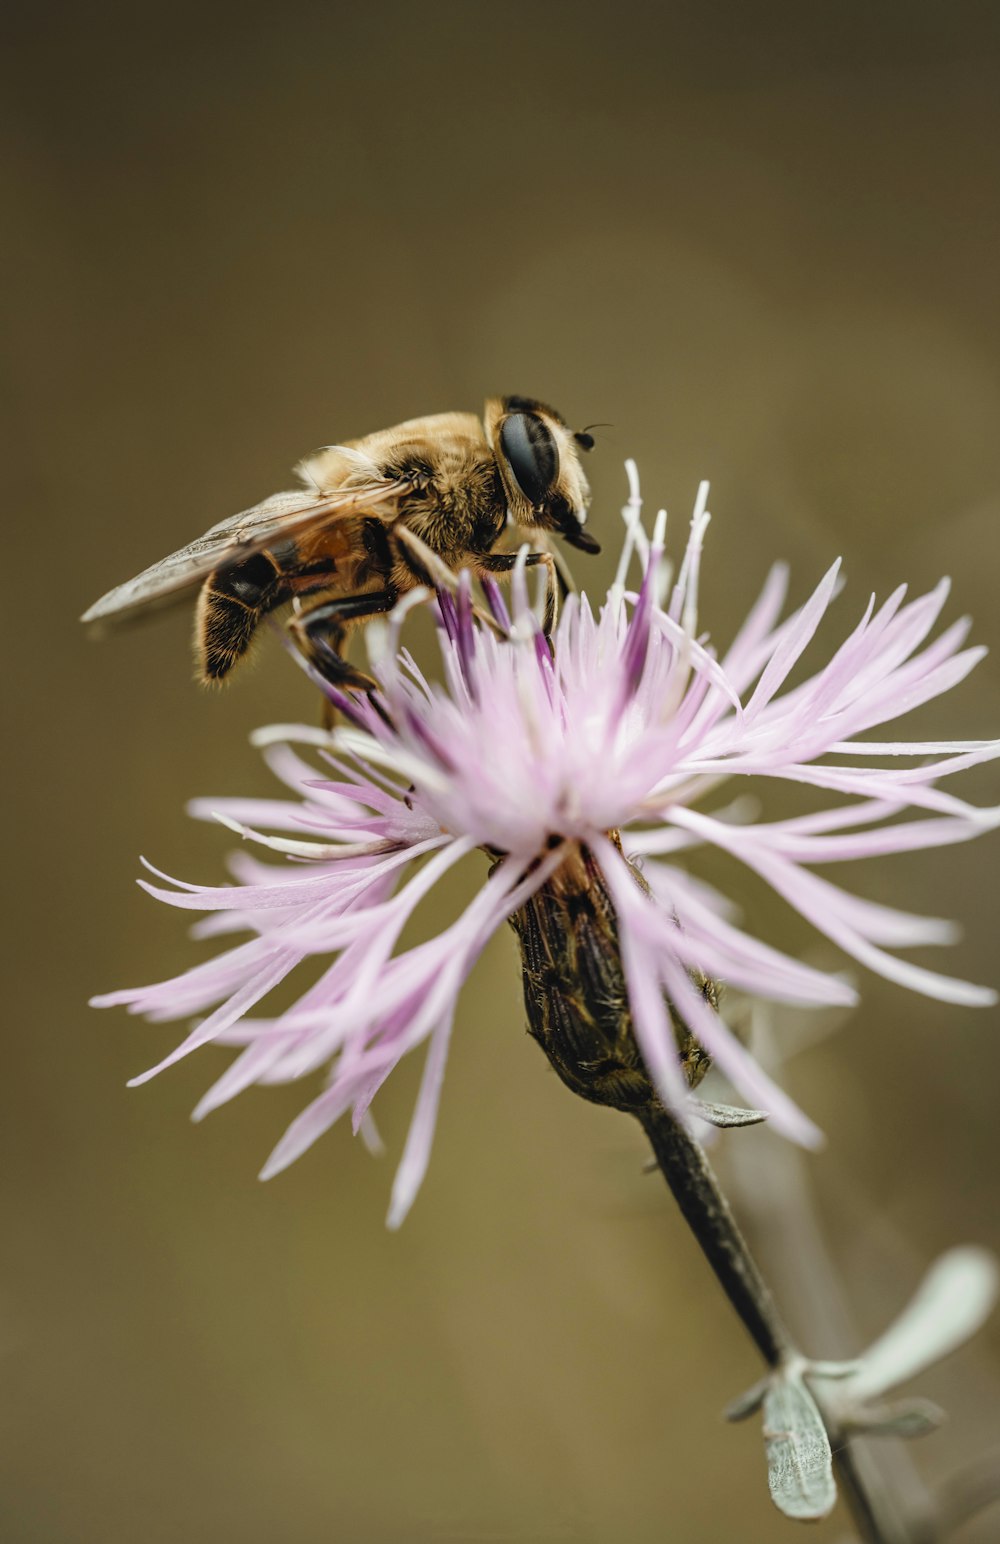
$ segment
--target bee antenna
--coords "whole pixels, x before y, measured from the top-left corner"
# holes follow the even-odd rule
[[[588,451],[592,449],[595,443],[594,436],[590,433],[591,429],[606,427],[613,427],[613,425],[605,423],[596,423],[588,425],[582,430],[575,433],[573,437],[583,450]]]

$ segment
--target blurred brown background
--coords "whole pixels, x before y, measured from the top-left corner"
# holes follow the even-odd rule
[[[465,997],[429,1179],[401,1235],[382,1222],[420,1068],[399,1071],[376,1110],[391,1153],[379,1163],[339,1127],[290,1172],[263,1188],[255,1172],[304,1097],[301,1089],[255,1091],[195,1129],[186,1115],[227,1054],[210,1048],[140,1092],[124,1088],[177,1034],[84,1006],[89,993],[174,973],[196,957],[178,918],[134,890],[138,852],[190,879],[219,879],[226,837],[185,819],[187,796],[270,789],[246,735],[258,723],[314,715],[308,691],[276,648],[225,695],[191,685],[186,613],[91,648],[75,618],[99,594],[225,515],[288,483],[288,467],[313,446],[506,390],[547,396],[575,421],[610,420],[590,465],[606,555],[587,574],[608,577],[628,454],[638,457],[647,497],[684,522],[700,476],[714,483],[702,620],[725,641],[775,556],[791,559],[797,599],[840,552],[850,580],[836,626],[852,625],[871,589],[955,577],[948,619],[971,609],[978,639],[996,647],[1000,492],[1000,66],[996,7],[963,5],[305,4],[30,7],[8,11],[5,158],[10,270],[3,285],[9,379],[6,806],[9,979],[0,1172],[0,1539],[18,1544],[382,1541],[772,1541],[796,1536],[768,1503],[758,1425],[722,1428],[720,1407],[758,1375],[755,1357],[623,1120],[573,1102],[524,1035],[512,938],[498,938]],[[789,1064],[786,1080],[829,1135],[828,1151],[808,1164],[862,1338],[881,1329],[936,1251],[963,1239],[998,1244],[997,1014],[942,1008],[865,977],[863,1010]],[[836,875],[884,900],[966,921],[946,968],[999,983],[997,839]],[[910,1453],[930,1479],[1000,1442],[995,1334],[920,1384],[952,1408],[952,1424]],[[919,733],[990,736],[1000,727],[1000,673],[992,657],[957,694],[921,715]],[[754,913],[770,938],[826,954],[775,905]],[[964,778],[967,795],[996,803],[995,770]],[[960,1538],[995,1539],[997,1512]],[[839,1515],[811,1537],[844,1537]]]

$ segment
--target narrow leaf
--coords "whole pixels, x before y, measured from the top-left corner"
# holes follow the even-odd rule
[[[915,1398],[896,1402],[885,1406],[857,1409],[850,1416],[850,1427],[852,1431],[875,1435],[882,1435],[909,1438],[925,1435],[937,1429],[946,1418],[945,1413],[938,1405],[927,1399]]]
[[[998,1287],[998,1263],[986,1249],[968,1246],[949,1250],[932,1266],[909,1304],[881,1338],[870,1347],[861,1360],[861,1369],[848,1385],[850,1401],[862,1404],[879,1396],[945,1357],[979,1330],[995,1304]]]
[[[736,1423],[744,1420],[761,1409],[770,1384],[770,1375],[761,1379],[745,1392],[737,1397],[726,1406],[723,1412],[724,1419],[731,1423]]]
[[[768,1116],[765,1111],[722,1103],[692,1098],[689,1102],[692,1113],[705,1122],[718,1128],[744,1127],[758,1124],[767,1120]]]
[[[768,1465],[769,1490],[775,1505],[788,1517],[800,1520],[818,1520],[828,1515],[836,1501],[831,1448],[820,1412],[811,1394],[798,1377],[775,1378],[763,1401],[763,1427]]]

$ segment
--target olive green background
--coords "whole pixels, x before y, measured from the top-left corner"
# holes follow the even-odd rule
[[[11,1544],[313,1544],[317,1541],[734,1541],[763,1544],[796,1536],[768,1502],[758,1424],[723,1427],[720,1408],[758,1375],[755,1357],[623,1118],[573,1102],[524,1034],[512,937],[498,937],[465,993],[429,1179],[400,1235],[382,1224],[420,1066],[401,1067],[376,1107],[390,1153],[375,1161],[339,1127],[286,1175],[261,1187],[255,1172],[310,1089],[255,1090],[195,1129],[186,1116],[229,1053],[209,1048],[142,1091],[124,1088],[178,1033],[86,1008],[88,994],[177,972],[199,955],[177,916],[133,888],[139,852],[188,879],[219,880],[228,838],[184,817],[186,797],[270,789],[247,735],[255,724],[314,716],[307,687],[277,647],[223,694],[192,686],[186,612],[91,647],[75,619],[96,596],[225,515],[288,483],[288,467],[313,446],[506,391],[549,397],[576,423],[609,421],[590,463],[603,558],[575,565],[593,590],[611,573],[627,454],[638,458],[648,500],[670,506],[678,540],[701,476],[713,480],[702,623],[724,643],[778,555],[791,560],[798,599],[840,553],[849,579],[826,644],[853,626],[871,590],[955,578],[947,619],[972,610],[976,639],[997,648],[1000,485],[1000,74],[995,6],[512,4],[22,7],[6,20],[7,343],[5,774],[7,1004],[0,1143],[0,1537]],[[858,1328],[839,1348],[802,1300],[785,1302],[814,1352],[852,1351],[887,1323],[935,1252],[963,1239],[998,1244],[997,1017],[920,1000],[862,973],[863,1007],[795,1057],[782,1075],[830,1139],[806,1166]],[[883,901],[963,919],[967,934],[944,968],[999,984],[997,838],[833,875]],[[996,1331],[919,1386],[952,1408],[951,1425],[910,1452],[931,1479],[1000,1444]],[[993,655],[958,692],[919,715],[915,733],[980,738],[1000,731],[1000,674]],[[833,951],[721,863],[710,865],[768,937],[831,964]],[[747,1178],[770,1138],[734,1135],[719,1160]],[[999,800],[995,768],[961,780],[970,798]],[[825,1544],[848,1531],[840,1514],[810,1535]],[[767,1259],[780,1284],[801,1251]],[[997,1512],[960,1538],[994,1539]]]

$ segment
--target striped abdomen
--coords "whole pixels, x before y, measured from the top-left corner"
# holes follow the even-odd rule
[[[263,550],[240,564],[216,571],[206,581],[201,591],[196,616],[196,645],[200,673],[206,682],[221,681],[247,651],[261,619],[290,596],[291,590],[274,557]]]
[[[305,531],[211,574],[201,590],[196,619],[196,646],[200,671],[204,682],[222,681],[246,653],[262,618],[296,595],[315,594],[327,590],[335,594],[350,594],[354,588],[388,572],[392,562],[384,523],[373,517],[347,517]]]

